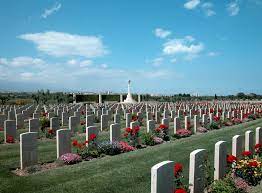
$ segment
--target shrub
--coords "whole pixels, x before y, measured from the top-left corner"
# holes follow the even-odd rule
[[[210,131],[211,130],[218,129],[220,128],[217,122],[212,122],[209,126]]]
[[[176,139],[188,137],[193,134],[192,133],[190,130],[182,129],[178,129],[180,130],[177,130],[176,134],[173,135],[173,137],[178,138]]]
[[[249,116],[248,114],[248,119],[255,120],[256,120],[256,115],[254,114],[250,114]]]
[[[126,142],[120,141],[119,144],[122,152],[127,152],[136,150],[136,148],[132,146],[131,146]]]
[[[82,132],[85,133],[86,133],[86,127],[84,125],[82,128]]]
[[[155,144],[159,144],[163,143],[164,140],[161,138],[157,137],[153,137],[154,142]]]
[[[111,155],[116,155],[121,153],[121,149],[119,143],[116,141],[112,143],[109,141],[104,141],[100,143],[99,143],[97,147],[98,148],[98,152],[101,154],[104,153],[102,154]]]
[[[93,159],[91,158],[96,158],[102,156],[102,153],[98,147],[97,140],[96,141],[97,136],[95,134],[91,134],[89,138],[90,139],[83,142],[80,142],[75,139],[72,141],[72,145],[76,150],[77,154],[83,158],[81,159],[88,160],[86,161]],[[88,146],[85,145],[89,144],[88,145]]]
[[[149,133],[146,133],[142,135],[143,140],[145,145],[150,145],[151,146],[155,145],[154,136],[153,135]]]
[[[167,126],[163,124],[160,124],[159,127],[154,130],[154,134],[158,137],[162,138],[164,141],[169,141],[170,139],[169,134],[169,130]]]
[[[45,128],[50,127],[50,123],[49,119],[45,117],[42,117],[39,119],[40,121],[41,130],[44,131]]]
[[[234,177],[233,180],[235,187],[241,192],[242,189],[242,192],[249,192],[250,188],[250,187],[247,182],[243,179],[238,177]]]
[[[70,165],[78,163],[82,161],[81,155],[80,157],[79,155],[72,153],[67,153],[65,154],[59,157],[61,158],[58,159],[62,160],[65,164]]]
[[[256,186],[261,181],[262,177],[262,164],[256,159],[250,159],[253,157],[251,152],[249,151],[246,151],[242,152],[243,159],[239,160],[234,156],[232,155],[228,155],[227,160],[229,168],[232,172],[232,175],[235,177],[239,177],[244,180],[245,180],[246,183],[251,186]]]
[[[232,178],[228,175],[226,177],[220,180],[216,181],[211,185],[209,190],[207,191],[210,193],[244,193],[244,191],[240,189],[239,189],[236,187],[234,182]]]
[[[44,129],[45,134],[46,138],[47,138],[51,139],[55,137],[55,135],[56,135],[54,130],[50,128],[46,129]]]
[[[229,119],[225,119],[223,122],[224,125],[227,126],[232,126],[233,124]]]
[[[256,186],[261,181],[262,177],[262,168],[261,163],[254,159],[248,159],[244,160],[241,160],[238,162],[234,172],[236,176],[241,178],[245,180],[249,185]]]
[[[127,142],[128,142],[134,146],[135,147],[140,146],[138,145],[142,145],[140,144],[139,135],[140,127],[138,126],[133,127],[135,128],[126,128],[125,131],[124,136]]]
[[[197,131],[201,133],[204,133],[208,131],[207,129],[203,127],[199,127],[198,129],[197,127]]]
[[[138,120],[138,117],[134,112],[131,117],[132,122],[134,122]]]
[[[37,165],[33,165],[33,166],[26,167],[25,170],[27,172],[30,174],[32,174],[36,172],[41,171],[41,166]]]
[[[243,122],[241,120],[237,118],[233,118],[232,121],[233,124],[239,124]]]

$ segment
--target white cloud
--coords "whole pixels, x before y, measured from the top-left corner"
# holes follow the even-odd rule
[[[29,34],[23,34],[17,37],[26,40],[31,41],[36,44],[38,50],[47,54],[58,57],[67,56],[80,56],[88,58],[92,58],[102,56],[108,53],[108,52],[103,43],[101,38],[96,36],[84,36],[66,33],[60,32],[50,31],[46,31],[48,32]]]
[[[46,8],[43,14],[42,13],[42,18],[46,18],[54,13],[59,11],[62,6],[61,3],[55,3],[51,8],[47,9]]]
[[[77,60],[73,59],[72,59],[68,61],[67,60],[67,64],[71,66],[75,66],[77,64]]]
[[[158,67],[162,64],[164,59],[162,57],[158,57],[158,58],[153,59],[151,62],[153,66]]]
[[[8,60],[5,58],[0,58],[0,65],[7,65],[8,64]]]
[[[239,2],[240,1],[236,0],[232,2],[227,5],[227,10],[230,16],[234,16],[238,15],[239,11],[240,11]]]
[[[105,69],[106,68],[108,68],[108,65],[106,64],[101,64],[100,66]]]
[[[209,16],[207,17],[215,15],[216,13],[213,9],[213,3],[209,2],[206,2],[201,5],[201,6],[206,16]]]
[[[21,57],[17,57],[10,59],[4,58],[0,58],[0,64],[5,65],[11,67],[29,67],[27,66],[34,67],[43,67],[41,66],[45,65],[45,61],[41,60],[43,59],[29,57],[25,56],[19,56]]]
[[[136,77],[136,81],[141,82],[146,82],[150,85],[153,81],[158,82],[160,79],[177,78],[176,73],[171,69],[167,70],[167,69],[149,67],[148,69],[138,69],[140,68],[129,69],[118,67],[108,67],[108,63],[102,63],[96,64],[96,62],[88,59],[78,58],[69,58],[59,59],[59,61],[50,62],[37,58],[33,58],[25,56],[20,57],[10,58],[0,58],[0,79],[6,83],[11,85],[15,85],[16,89],[22,89],[22,85],[36,89],[42,88],[46,88],[70,89],[77,90],[80,88],[85,88],[88,90],[93,89],[97,91],[104,89],[113,88],[112,85],[116,84],[115,88],[120,88],[124,80]],[[43,63],[42,69],[33,67],[36,66]]]
[[[21,78],[24,80],[31,80],[33,78],[34,74],[30,72],[22,72],[24,73],[20,73]]]
[[[92,63],[92,60],[84,60],[80,62],[80,67],[86,67],[92,65],[93,61]]]
[[[200,0],[191,0],[187,1],[184,5],[184,8],[191,10],[196,8],[200,3]]]
[[[93,61],[91,60],[80,60],[72,59],[68,61],[67,60],[67,64],[70,66],[75,67],[82,67],[80,68],[84,67],[87,67],[92,65],[93,63]]]
[[[148,70],[140,70],[134,73],[139,74],[139,76],[150,79],[161,78],[166,78],[170,76],[172,74],[168,71],[164,70],[156,70],[152,71]]]
[[[200,42],[198,43],[194,43],[186,38],[182,39],[176,39],[168,40],[165,44],[164,42],[163,49],[163,53],[166,55],[186,54],[189,55],[196,55],[200,53],[200,52],[204,50],[204,44]]]
[[[212,56],[211,57],[220,55],[220,53],[218,52],[210,52],[209,51],[208,56]]]
[[[174,64],[175,63],[177,62],[177,59],[175,58],[173,58],[169,61]]]
[[[186,38],[185,39],[189,41],[190,42],[196,41],[195,40],[195,38],[189,35],[184,37]]]
[[[165,38],[169,36],[169,34],[170,36],[172,32],[168,30],[165,30],[161,28],[156,28],[154,32],[155,36],[161,38]]]

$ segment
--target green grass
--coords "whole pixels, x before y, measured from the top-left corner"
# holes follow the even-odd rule
[[[76,165],[62,167],[24,177],[18,177],[11,173],[10,170],[19,167],[19,144],[0,144],[0,192],[3,193],[37,193],[44,192],[48,193],[53,192],[62,192],[109,193],[150,193],[150,171],[152,166],[164,160],[171,160],[182,163],[185,167],[184,176],[188,178],[188,172],[189,156],[190,152],[201,147],[207,149],[211,164],[213,167],[214,145],[218,140],[224,140],[228,142],[228,151],[231,151],[231,139],[234,135],[239,134],[243,135],[245,131],[250,130],[254,131],[257,126],[262,126],[262,121],[261,119],[239,125],[225,128],[200,135],[195,135],[191,137],[177,140],[164,144],[110,157],[110,155],[101,159],[87,162],[82,162]],[[47,162],[56,160],[56,152],[55,141],[40,141],[38,146],[39,154],[39,162]],[[108,131],[103,133],[106,138],[108,135]]]

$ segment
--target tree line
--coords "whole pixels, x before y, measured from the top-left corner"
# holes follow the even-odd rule
[[[9,104],[16,104],[16,102],[14,101],[24,100],[36,103],[37,104],[57,104],[62,103],[66,104],[74,102],[73,101],[73,95],[69,93],[61,92],[50,92],[50,90],[37,90],[39,91],[33,93],[27,92],[16,92],[0,93],[0,101],[2,105]],[[246,94],[242,92],[240,92],[235,95],[231,95],[219,96],[215,94],[214,96],[192,96],[189,94],[183,93],[172,95],[163,95],[155,96],[148,94],[141,95],[142,101],[147,101],[170,102],[182,101],[209,100],[262,100],[262,95],[257,94],[253,93]],[[110,100],[111,95],[107,95],[105,99]],[[118,96],[112,95],[115,101],[116,99],[117,101]],[[138,96],[134,95],[135,99]]]

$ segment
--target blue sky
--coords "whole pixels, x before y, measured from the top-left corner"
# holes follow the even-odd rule
[[[262,34],[262,0],[142,0],[80,0],[76,1],[26,0],[21,1],[3,0],[0,3],[0,87],[4,90],[23,90],[28,91],[40,89],[62,90],[71,91],[106,91],[125,92],[128,78],[132,80],[132,88],[134,92],[170,94],[183,92],[188,93],[213,94],[233,94],[240,91],[262,93],[262,56],[261,52]]]

